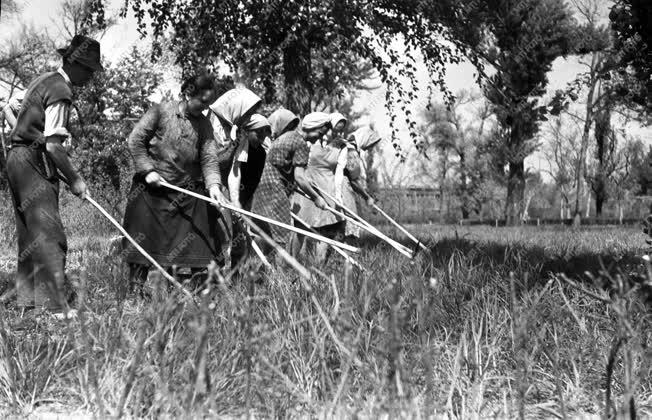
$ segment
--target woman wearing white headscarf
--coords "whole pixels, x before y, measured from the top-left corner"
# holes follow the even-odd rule
[[[314,199],[317,208],[324,208],[325,204],[322,198],[313,190],[305,173],[310,151],[308,143],[313,143],[322,138],[328,129],[327,120],[322,113],[310,114],[305,118],[302,133],[295,131],[300,121],[298,117],[286,109],[278,109],[269,118],[272,129],[272,140],[260,184],[254,195],[253,212],[292,225],[290,198],[297,186]],[[263,224],[261,225],[279,245],[286,247],[290,244],[290,232],[273,225]],[[262,248],[269,252],[269,248]]]
[[[311,147],[308,166],[306,172],[309,179],[318,187],[331,195],[335,195],[335,174],[341,149],[334,144],[332,129],[333,117],[328,114],[323,114],[323,121],[319,121],[327,130],[321,141],[317,142]],[[343,219],[326,210],[320,209],[310,200],[300,195],[295,195],[293,202],[293,210],[301,220],[324,236],[334,239],[344,240],[345,224]],[[315,244],[315,258],[318,263],[325,260],[328,254],[328,248],[324,243]],[[345,166],[346,173],[354,173],[359,170],[357,160],[351,158]],[[303,243],[304,238],[299,237],[293,247],[293,251],[298,253]],[[304,120],[302,129],[306,130],[306,120]]]
[[[214,113],[213,122],[216,140],[220,151],[220,167],[229,166],[228,174],[223,181],[228,187],[230,200],[236,207],[242,207],[240,197],[242,177],[241,166],[249,160],[249,145],[248,136],[245,128],[249,123],[252,116],[260,106],[262,102],[261,98],[248,89],[244,88],[236,88],[228,91],[218,98],[209,108]],[[225,172],[220,170],[224,177]]]
[[[331,119],[331,124],[334,137],[342,137],[346,128],[348,124],[347,118],[342,114],[338,112],[330,113]]]
[[[370,206],[374,204],[374,200],[368,192],[366,188],[366,160],[363,156],[382,140],[378,133],[369,126],[365,126],[350,134],[347,139],[348,145],[345,149],[347,154],[347,159],[354,159],[358,160],[359,171],[342,179],[342,201],[343,205],[357,213],[357,204],[354,192],[358,193]],[[346,223],[345,236],[351,241],[352,238],[359,238],[360,234],[360,228],[352,223]]]

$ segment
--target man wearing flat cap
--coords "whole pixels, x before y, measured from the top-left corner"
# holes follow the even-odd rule
[[[103,70],[100,61],[100,43],[83,35],[76,35],[67,48],[57,50],[63,58],[63,65],[56,71],[43,74],[30,83],[27,89],[13,130],[10,136],[11,147],[7,161],[8,179],[15,209],[18,245],[18,263],[16,280],[17,306],[24,308],[45,308],[59,317],[68,312],[67,300],[62,287],[66,283],[65,266],[67,243],[59,212],[58,202],[60,177],[67,183],[74,194],[82,198],[87,194],[85,182],[73,167],[62,143],[69,137],[67,127],[73,94],[72,86],[81,87],[88,83],[95,72]]]

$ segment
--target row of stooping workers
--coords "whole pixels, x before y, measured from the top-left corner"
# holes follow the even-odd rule
[[[352,239],[359,235],[358,230],[327,210],[325,202],[316,189],[326,191],[350,208],[355,208],[354,190],[369,202],[374,202],[363,186],[363,160],[360,153],[376,145],[381,139],[370,127],[363,127],[344,138],[348,122],[343,115],[314,112],[301,119],[287,109],[278,109],[267,117],[258,113],[263,101],[256,94],[245,88],[234,89],[220,95],[212,75],[202,74],[185,80],[181,88],[181,100],[154,104],[136,124],[128,139],[128,146],[133,158],[135,174],[127,201],[123,227],[163,267],[188,267],[194,272],[202,271],[212,261],[237,263],[247,247],[242,228],[230,218],[229,212],[193,197],[161,186],[163,182],[209,196],[216,202],[230,204],[287,224],[293,224],[292,211],[305,229],[313,229],[327,238]],[[16,286],[17,306],[25,308],[44,307],[54,313],[62,313],[68,299],[63,291],[67,245],[58,205],[60,178],[67,183],[74,194],[83,197],[88,194],[86,184],[70,162],[66,147],[68,118],[73,99],[72,86],[85,86],[96,71],[101,71],[99,42],[83,36],[75,36],[69,46],[57,51],[63,56],[63,65],[56,71],[43,74],[30,83],[19,106],[14,102],[5,107],[6,118],[12,127],[7,165],[8,179],[15,210],[18,247]],[[261,223],[260,227],[277,243],[297,255],[303,247],[318,259],[326,258],[327,248],[319,244],[303,244],[303,238],[275,225]],[[130,267],[131,284],[144,284],[151,262],[126,242],[122,255]],[[273,249],[261,243],[263,252],[271,256]]]

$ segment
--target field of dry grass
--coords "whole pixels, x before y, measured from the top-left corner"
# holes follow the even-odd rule
[[[222,416],[237,417],[420,417],[574,418],[580,416],[652,416],[652,311],[650,270],[635,257],[643,252],[644,236],[635,228],[587,228],[577,231],[562,228],[412,227],[431,246],[431,255],[420,254],[413,262],[370,240],[360,259],[371,273],[343,276],[342,262],[336,259],[321,268],[307,290],[292,271],[275,271],[261,277],[222,278],[218,274],[201,295],[199,308],[186,304],[154,275],[150,280],[151,300],[119,294],[125,277],[113,258],[107,258],[109,228],[86,215],[64,213],[70,232],[70,267],[79,273],[80,317],[68,323],[56,323],[43,316],[28,330],[17,331],[11,327],[20,315],[10,307],[0,309],[0,413],[20,416],[59,413],[81,417],[90,415],[153,418]],[[6,282],[14,269],[13,218],[1,213],[0,282]]]

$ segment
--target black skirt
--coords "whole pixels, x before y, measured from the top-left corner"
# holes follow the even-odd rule
[[[158,188],[147,185],[141,176],[135,176],[129,196],[123,224],[128,233],[162,266],[169,267],[174,265],[194,268],[207,266],[211,261],[215,261],[220,265],[224,265],[224,253],[230,242],[231,230],[231,221],[228,214],[219,210],[207,202],[163,187]],[[125,261],[131,263],[150,265],[149,261],[124,238],[123,246]],[[182,187],[206,195],[206,191],[198,185]]]

